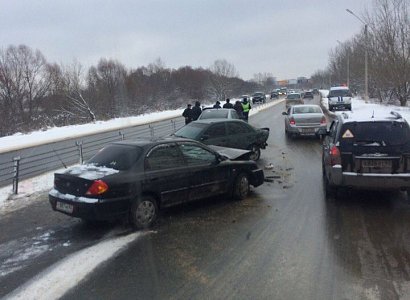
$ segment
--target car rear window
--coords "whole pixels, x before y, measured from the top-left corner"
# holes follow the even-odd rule
[[[228,118],[228,111],[224,110],[205,110],[200,117],[200,119],[204,119],[219,118]]]
[[[195,139],[202,131],[202,130],[208,126],[207,124],[193,122],[186,125],[177,131],[175,132],[175,136],[180,137]]]
[[[300,107],[293,107],[293,114],[297,114],[314,113],[322,113],[321,109],[319,107],[311,106],[302,106]]]
[[[118,170],[126,170],[130,169],[133,164],[137,161],[142,152],[142,148],[137,146],[125,145],[117,145],[113,144],[105,147],[98,151],[91,159],[87,161],[87,164],[92,164],[98,166],[102,166],[113,169]]]
[[[387,146],[402,145],[409,141],[410,137],[410,132],[408,124],[403,122],[387,121],[389,122],[356,122],[343,124],[340,135],[341,137],[340,141],[342,145],[374,146]]]
[[[293,100],[300,99],[301,97],[301,95],[299,94],[289,94],[287,97],[288,100]]]

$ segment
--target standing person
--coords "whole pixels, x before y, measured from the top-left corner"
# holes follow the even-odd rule
[[[195,105],[192,109],[192,119],[193,121],[197,120],[200,115],[202,112],[202,110],[200,106],[200,102],[196,100]]]
[[[233,104],[231,102],[230,104],[230,99],[228,98],[227,97],[226,102],[223,106],[223,108],[233,108]]]
[[[185,119],[185,124],[189,124],[192,120],[192,111],[191,106],[192,106],[191,104],[187,104],[187,108],[183,111],[182,115]]]
[[[213,106],[213,108],[221,108],[220,103],[221,102],[217,101],[216,102]]]
[[[244,118],[243,113],[243,108],[241,103],[238,99],[238,101],[236,101],[234,107],[233,107],[237,113],[240,119],[243,119]]]
[[[250,112],[251,107],[250,103],[249,103],[247,98],[244,98],[242,104],[244,119],[247,123],[248,122],[249,114],[249,110]]]

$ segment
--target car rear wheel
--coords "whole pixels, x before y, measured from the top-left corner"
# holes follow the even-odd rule
[[[244,173],[240,173],[236,178],[233,187],[232,195],[234,199],[238,200],[242,200],[246,198],[248,195],[250,190],[249,181],[248,175]]]
[[[252,160],[255,161],[259,160],[261,152],[260,153],[260,148],[256,145],[252,145],[250,148],[251,152],[249,157],[251,161]]]
[[[149,196],[143,196],[142,198],[137,200],[131,205],[130,214],[130,222],[134,227],[138,229],[142,229],[150,227],[155,221],[157,217],[158,213],[158,207],[156,201],[153,197]]]

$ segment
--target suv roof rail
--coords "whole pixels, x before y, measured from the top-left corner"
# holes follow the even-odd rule
[[[401,114],[395,111],[391,111],[390,114],[394,116],[398,119],[399,119],[403,118]]]

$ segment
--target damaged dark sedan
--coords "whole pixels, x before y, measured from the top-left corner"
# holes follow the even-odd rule
[[[55,173],[54,187],[49,193],[49,200],[53,210],[86,220],[107,220],[125,218],[136,228],[145,228],[151,226],[157,217],[159,209],[217,195],[224,195],[237,199],[244,199],[250,191],[250,185],[257,187],[264,182],[263,170],[259,169],[254,161],[240,160],[249,155],[249,151],[219,147],[212,148],[192,140],[177,138],[166,138],[158,140],[143,140],[118,142],[110,144],[102,149],[85,164],[69,168],[64,173]]]

